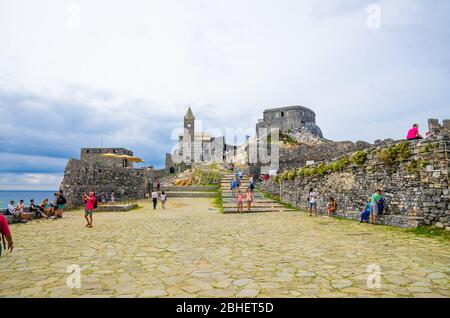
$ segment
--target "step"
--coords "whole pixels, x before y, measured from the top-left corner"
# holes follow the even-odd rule
[[[218,189],[218,186],[169,186],[165,187],[161,187],[161,190],[166,191],[171,191],[180,192],[185,191],[189,192],[200,191],[206,192],[207,191],[214,191]]]
[[[212,198],[216,197],[217,193],[218,192],[206,192],[194,191],[190,192],[186,191],[170,191],[166,192],[168,198],[170,199],[171,197],[175,198]]]
[[[284,209],[280,209],[274,208],[276,209],[264,208],[252,208],[250,212],[245,209],[245,206],[242,213],[242,214],[247,213],[258,213],[277,212],[288,212],[295,211],[297,210]],[[231,214],[232,213],[240,213],[238,212],[237,212],[237,208],[224,208],[223,211],[223,213]]]

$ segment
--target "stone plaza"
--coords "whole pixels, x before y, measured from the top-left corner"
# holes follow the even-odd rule
[[[16,249],[0,258],[0,297],[378,297],[450,297],[449,278],[450,251],[448,241],[419,236],[409,231],[382,226],[373,226],[345,220],[309,217],[307,213],[297,211],[275,213],[223,214],[213,205],[213,199],[172,198],[168,202],[166,210],[153,210],[149,201],[139,201],[141,208],[127,212],[101,212],[94,214],[94,229],[85,228],[81,209],[65,213],[65,219],[54,221],[39,220],[28,224],[11,224]],[[80,266],[81,288],[69,288],[66,281],[70,275],[67,270],[70,265]],[[380,285],[372,284],[378,277]]]

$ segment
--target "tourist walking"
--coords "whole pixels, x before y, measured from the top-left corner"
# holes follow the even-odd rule
[[[237,212],[242,213],[243,211],[243,204],[245,200],[245,198],[244,196],[238,188],[236,196],[237,206]]]
[[[253,182],[251,182],[249,186],[250,192],[253,193],[254,193],[255,186]]]
[[[332,217],[333,213],[336,212],[337,208],[337,204],[336,200],[332,197],[330,197],[327,205],[326,212],[327,217]]]
[[[111,194],[111,202],[114,203],[116,199],[115,197],[115,193],[113,191]]]
[[[160,196],[161,204],[163,209],[165,209],[165,205],[167,200],[167,194],[166,196],[165,191],[162,191],[161,195]]]
[[[317,216],[317,193],[312,189],[314,188],[310,188],[308,196],[308,200],[309,216],[312,216],[314,211],[314,216]]]
[[[158,200],[158,192],[154,190],[151,195],[153,203],[153,208],[156,209]]]
[[[94,209],[96,205],[96,199],[95,194],[94,192],[90,192],[88,196],[84,193],[82,194],[84,203],[85,203],[85,213],[84,215],[87,222],[86,227],[91,228],[93,227],[93,215]]]
[[[157,191],[160,191],[160,187],[161,185],[159,180],[157,180],[156,185]]]
[[[235,179],[234,178],[231,182],[230,188],[232,192],[232,196],[233,195],[235,194],[235,190],[237,187],[237,180]]]
[[[1,236],[0,249],[0,257],[2,252],[2,248],[8,249],[10,253],[13,251],[13,243],[11,231],[7,220],[4,216],[0,214],[0,232]],[[6,245],[5,240],[8,244],[7,248]]]
[[[247,207],[249,213],[250,211],[252,206],[253,200],[254,202],[254,197],[253,193],[250,188],[248,188],[246,194],[245,200],[247,203]]]
[[[372,224],[377,224],[378,215],[379,213],[379,206],[378,206],[380,203],[382,198],[381,194],[381,190],[378,189],[371,197],[370,213],[371,215]]]

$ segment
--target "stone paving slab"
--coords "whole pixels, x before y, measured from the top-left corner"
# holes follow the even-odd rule
[[[389,228],[319,217],[315,218],[296,212],[225,215],[213,208],[213,199],[197,199],[173,198],[167,202],[167,210],[152,210],[150,201],[140,202],[144,208],[125,213],[94,213],[94,229],[85,228],[81,210],[66,213],[63,220],[39,220],[25,224],[11,225],[17,250],[0,258],[0,297],[378,297],[449,297],[450,252],[448,243]],[[67,288],[67,265],[79,265],[81,270],[81,289]],[[368,265],[381,266],[381,289],[367,288]]]

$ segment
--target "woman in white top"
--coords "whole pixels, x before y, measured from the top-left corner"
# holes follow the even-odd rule
[[[167,201],[167,194],[166,196],[165,191],[162,191],[161,195],[160,196],[161,204],[163,209],[165,209],[166,199]]]
[[[24,212],[24,207],[25,207],[23,199],[22,201],[21,199],[19,203],[16,207],[15,210],[15,214],[20,218],[21,222],[25,223],[30,219],[28,214]]]
[[[317,193],[311,188],[309,192],[308,199],[308,203],[310,215],[311,217],[313,214],[313,210],[314,212],[314,216],[317,216]]]

